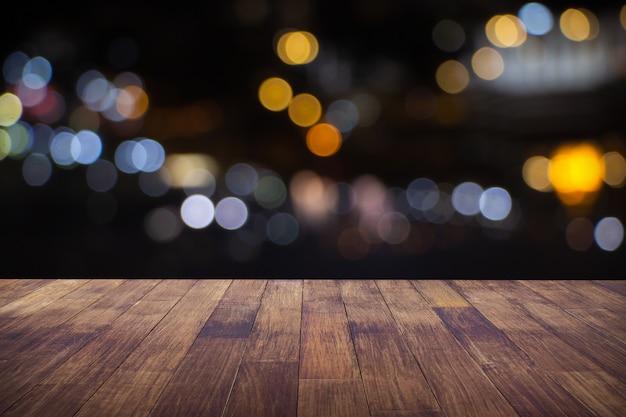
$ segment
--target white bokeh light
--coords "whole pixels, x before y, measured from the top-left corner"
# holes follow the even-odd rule
[[[246,204],[238,198],[234,197],[226,197],[218,202],[215,208],[215,219],[218,224],[225,229],[230,230],[234,230],[239,228],[244,225],[248,217],[248,210]]]
[[[620,220],[615,217],[605,217],[598,222],[594,230],[594,238],[598,246],[605,251],[615,251],[622,244],[624,237],[624,229]]]
[[[180,212],[183,222],[188,226],[195,229],[199,229],[206,228],[214,220],[215,208],[213,203],[207,196],[196,194],[188,197],[184,200],[181,206]]]

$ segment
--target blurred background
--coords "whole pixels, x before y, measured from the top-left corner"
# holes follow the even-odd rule
[[[340,1],[286,0],[234,0],[157,6],[92,2],[76,6],[12,4],[3,7],[0,50],[3,89],[0,93],[0,273],[6,277],[88,276],[142,277],[427,278],[625,278],[623,227],[626,216],[626,3],[589,1],[437,0]]]

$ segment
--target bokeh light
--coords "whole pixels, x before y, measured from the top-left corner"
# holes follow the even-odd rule
[[[307,93],[301,93],[293,97],[287,108],[289,117],[294,124],[303,127],[309,127],[316,123],[321,118],[322,112],[322,107],[320,102],[314,95]]]
[[[231,166],[227,171],[225,175],[225,183],[230,192],[239,196],[245,196],[251,194],[257,186],[258,180],[258,174],[255,168],[249,164],[241,162],[243,163],[237,163]]]
[[[289,105],[292,99],[293,94],[292,89],[289,83],[283,79],[278,77],[272,77],[263,81],[259,87],[258,92],[258,97],[261,104],[267,109],[274,112],[285,110]]]
[[[481,199],[484,189],[478,184],[471,181],[463,182],[454,187],[451,197],[452,204],[455,210],[460,213],[467,216],[472,216],[478,214],[481,209]]]
[[[604,217],[596,225],[594,229],[594,238],[598,246],[603,250],[612,252],[618,249],[622,244],[624,237],[624,230],[622,222],[617,217]]]
[[[32,186],[42,186],[49,180],[52,174],[52,165],[48,157],[41,154],[33,153],[25,157],[22,168],[22,172],[25,182]]]
[[[574,144],[566,144],[557,148],[551,159],[549,171],[550,181],[562,202],[567,205],[575,205],[587,203],[601,187],[605,172],[605,167],[600,150],[590,142],[583,142]]]
[[[586,9],[580,8],[569,8],[562,13],[560,17],[559,24],[560,29],[564,36],[569,39],[577,42],[591,40],[598,36],[599,26],[597,19],[593,13]]]
[[[278,209],[287,199],[287,188],[282,178],[275,173],[270,171],[267,171],[260,175],[257,185],[254,190],[253,194],[256,201],[260,206],[270,209]]]
[[[278,245],[283,246],[293,243],[299,237],[300,227],[298,221],[293,215],[284,212],[282,213],[276,213],[269,218],[266,226],[267,236],[270,241]]]
[[[229,230],[234,230],[238,229],[244,225],[248,218],[248,209],[245,203],[240,199],[236,197],[226,197],[219,201],[215,207],[215,221],[223,228]]]
[[[550,180],[549,169],[550,171],[550,159],[544,156],[536,155],[528,158],[524,163],[522,169],[522,175],[525,182],[530,188],[543,192],[549,192],[553,190]]]
[[[588,218],[582,217],[571,219],[567,225],[565,233],[566,242],[571,249],[578,251],[586,251],[594,244],[594,225]]]
[[[527,35],[525,26],[521,19],[514,15],[510,14],[506,14],[502,15],[496,15],[489,19],[485,27],[485,31],[488,39],[494,46],[501,48],[507,48],[518,47],[526,41]]]
[[[341,134],[337,128],[331,124],[327,123],[318,123],[308,129],[306,136],[306,144],[308,149],[317,156],[326,157],[336,154],[340,149],[342,142]]]
[[[626,160],[619,152],[611,151],[602,155],[602,158],[605,169],[603,180],[608,185],[615,188],[622,188],[626,182]]]
[[[485,80],[493,80],[499,77],[504,71],[504,61],[499,52],[492,48],[488,47],[482,47],[475,52],[472,56],[471,62],[472,68],[477,76]]]
[[[294,31],[290,30],[279,35],[276,47],[276,53],[283,62],[290,65],[301,65],[310,63],[316,58],[319,51],[319,46],[316,38],[311,32],[298,30]]]
[[[466,35],[462,26],[456,21],[448,19],[443,19],[436,24],[432,32],[432,38],[435,45],[444,52],[453,52],[459,50],[464,44],[466,40]]]
[[[546,34],[552,30],[554,23],[554,18],[552,13],[548,7],[541,3],[535,2],[530,2],[519,8],[518,17],[520,18],[529,34],[539,36]]]
[[[438,67],[435,75],[438,86],[446,93],[455,94],[459,93],[466,89],[469,83],[469,73],[466,67],[460,62],[456,60],[447,60]]]
[[[191,228],[196,229],[202,229],[207,227],[213,222],[215,213],[215,207],[212,201],[207,196],[199,194],[195,194],[185,198],[180,207],[180,214],[184,223]]]
[[[10,93],[5,93],[0,96],[0,125],[5,127],[10,126],[17,122],[22,115],[23,108],[19,97],[14,94]]]
[[[183,224],[175,207],[171,206],[164,206],[152,209],[145,215],[143,227],[146,233],[153,240],[160,243],[165,243],[173,241],[180,235],[183,229]]]
[[[505,219],[510,213],[512,206],[512,201],[509,193],[503,187],[490,187],[483,191],[479,199],[479,207],[481,214],[490,220],[497,221]]]

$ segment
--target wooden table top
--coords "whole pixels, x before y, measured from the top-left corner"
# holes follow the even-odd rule
[[[0,279],[0,416],[61,416],[94,417],[98,416],[351,417],[371,417],[626,416],[626,280],[485,280],[141,279]]]

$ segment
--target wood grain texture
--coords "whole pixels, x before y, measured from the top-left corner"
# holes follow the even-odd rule
[[[226,417],[545,417],[623,417],[626,413],[626,352],[625,345],[626,281],[502,280],[431,280],[199,279],[0,279],[0,417],[86,417],[114,416],[184,417],[217,416]]]
[[[410,351],[395,321],[374,281],[342,281],[342,291],[363,382],[370,407],[372,411],[395,410],[417,410],[438,411],[440,408],[419,365]]]

